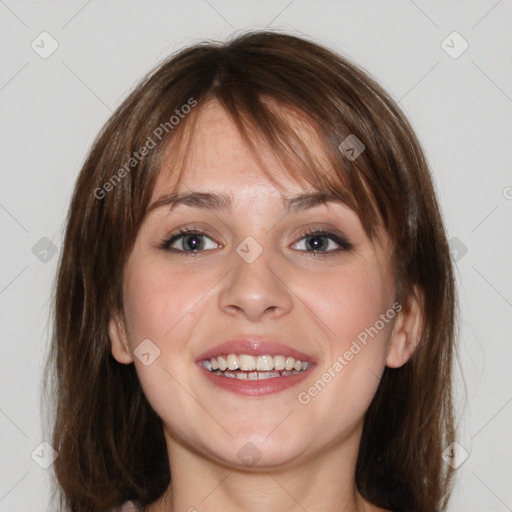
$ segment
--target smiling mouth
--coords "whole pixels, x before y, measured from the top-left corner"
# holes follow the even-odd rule
[[[256,356],[244,354],[227,354],[225,355],[202,360],[201,364],[210,372],[223,377],[244,380],[259,380],[293,376],[294,375],[305,372],[312,364],[307,361],[301,361],[290,356],[278,355],[271,356],[267,355]]]

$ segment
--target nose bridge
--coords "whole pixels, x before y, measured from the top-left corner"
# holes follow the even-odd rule
[[[228,314],[245,316],[252,321],[257,321],[264,316],[271,314],[276,317],[285,314],[291,310],[293,301],[290,290],[285,286],[284,276],[280,276],[278,266],[270,248],[261,246],[253,237],[246,237],[236,248],[232,255],[233,268],[220,294],[219,300],[221,309]]]

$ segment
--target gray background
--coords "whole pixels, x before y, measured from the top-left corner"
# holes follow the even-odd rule
[[[443,1],[410,0],[351,2],[288,0],[255,2],[227,0],[158,1],[32,1],[0,0],[0,152],[1,156],[0,217],[2,244],[0,267],[1,356],[0,367],[0,512],[47,511],[49,473],[30,458],[33,451],[44,459],[49,454],[41,426],[39,400],[43,363],[48,343],[48,313],[51,287],[58,258],[52,251],[61,247],[65,216],[74,181],[93,138],[136,81],[163,58],[187,44],[207,38],[221,38],[251,28],[279,28],[308,36],[346,55],[370,72],[393,96],[412,121],[430,160],[457,265],[461,307],[460,364],[457,379],[460,446],[470,454],[460,468],[450,512],[512,511],[512,443],[510,435],[512,420],[512,269],[512,173],[510,168],[512,133],[512,5],[509,0]],[[52,40],[42,32],[47,31],[59,46],[47,59],[39,55],[51,49]],[[468,49],[458,56],[467,41]]]

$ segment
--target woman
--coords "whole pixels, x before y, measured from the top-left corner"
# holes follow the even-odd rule
[[[454,338],[455,291],[449,250],[428,166],[411,127],[394,102],[369,76],[342,57],[304,39],[272,32],[250,32],[225,44],[205,43],[181,50],[148,76],[115,112],[98,137],[80,173],[71,204],[56,286],[54,338],[47,372],[56,376],[53,442],[60,454],[54,465],[62,511],[144,510],[149,512],[263,510],[432,512],[446,510],[453,472],[440,455],[454,439],[451,374]]]

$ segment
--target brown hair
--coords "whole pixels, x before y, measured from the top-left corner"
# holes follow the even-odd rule
[[[77,512],[105,511],[134,498],[147,505],[161,496],[171,479],[161,421],[145,398],[133,365],[121,365],[111,356],[107,325],[113,312],[123,312],[122,286],[123,268],[149,204],[155,181],[170,150],[191,132],[201,110],[208,101],[218,100],[235,122],[257,158],[257,144],[269,146],[293,177],[305,179],[317,191],[341,197],[357,212],[369,237],[374,237],[376,224],[381,223],[392,241],[398,301],[402,303],[418,288],[423,294],[424,332],[412,359],[399,369],[386,368],[375,396],[366,414],[356,469],[356,483],[361,494],[372,503],[394,511],[427,512],[446,510],[453,470],[442,461],[441,452],[455,439],[452,396],[452,361],[454,352],[456,300],[452,265],[443,224],[427,162],[411,126],[393,100],[367,74],[344,58],[305,39],[274,32],[249,32],[223,44],[206,42],[184,49],[161,64],[139,84],[102,128],[80,172],[71,202],[55,287],[54,330],[45,376],[52,398],[52,444],[60,453],[53,465],[62,509]],[[333,167],[320,169],[313,154],[287,121],[283,112],[296,112],[315,128]],[[366,147],[358,159],[347,158],[338,147],[349,135],[355,135]]]

